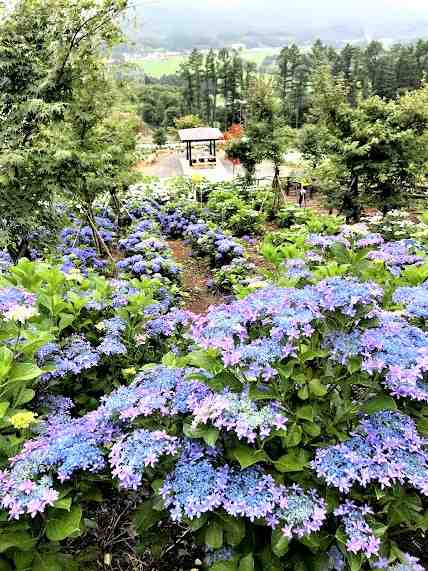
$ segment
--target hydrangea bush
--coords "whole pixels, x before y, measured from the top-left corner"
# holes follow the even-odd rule
[[[276,263],[275,282],[248,286],[250,293],[198,316],[182,309],[174,278],[161,271],[133,271],[161,259],[172,260],[164,237],[187,237],[195,254],[209,257],[212,266],[241,265],[244,250],[240,243],[187,209],[174,213],[165,202],[190,190],[185,186],[168,196],[153,182],[148,196],[134,188],[127,204],[125,224],[120,231],[109,218],[97,221],[109,243],[118,245],[115,276],[100,276],[113,268],[86,264],[80,269],[24,260],[13,267],[7,259],[0,277],[0,332],[3,346],[0,352],[0,568],[41,570],[40,561],[56,561],[54,569],[67,569],[58,549],[61,542],[85,533],[91,504],[118,494],[137,493],[141,499],[139,529],[145,549],[146,531],[156,531],[166,517],[187,527],[206,554],[203,567],[214,571],[359,570],[421,571],[424,567],[407,541],[409,533],[423,535],[427,530],[428,486],[428,332],[426,328],[425,249],[411,239],[393,241],[368,226],[309,226],[268,253]],[[65,231],[61,248],[91,248],[91,236],[78,225],[78,243]]]

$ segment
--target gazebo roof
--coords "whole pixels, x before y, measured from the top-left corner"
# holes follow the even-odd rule
[[[197,127],[199,128],[183,129],[178,131],[179,137],[181,142],[193,142],[214,141],[218,140],[223,139],[223,135],[221,131],[217,128],[203,127]]]

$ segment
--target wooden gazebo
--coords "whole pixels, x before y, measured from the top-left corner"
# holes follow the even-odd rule
[[[216,142],[223,139],[223,134],[219,129],[207,127],[197,127],[199,128],[183,129],[178,131],[180,142],[186,143],[186,157],[191,167],[198,163],[216,163]],[[201,157],[197,159],[192,157],[192,143],[209,143],[209,155],[205,157]]]

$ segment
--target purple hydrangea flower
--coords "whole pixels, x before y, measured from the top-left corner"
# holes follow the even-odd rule
[[[365,516],[373,513],[371,509],[367,505],[363,506],[358,506],[353,502],[348,500],[336,509],[334,514],[342,519],[345,527],[345,531],[347,538],[347,542],[346,546],[349,552],[354,553],[362,553],[369,558],[379,553],[380,545],[380,539],[376,537],[366,521]]]
[[[423,286],[415,287],[401,287],[396,290],[393,295],[393,302],[405,306],[405,312],[408,317],[428,319],[428,287],[424,284]]]
[[[365,419],[360,425],[353,436],[341,444],[317,450],[312,466],[316,471],[319,477],[325,479],[328,485],[336,487],[343,492],[348,492],[355,483],[365,487],[372,483],[377,483],[382,487],[389,487],[398,482],[405,482],[419,490],[424,494],[428,496],[428,453],[425,449],[424,443],[417,433],[415,424],[412,419],[398,412],[383,411]]]
[[[137,489],[141,485],[144,469],[148,466],[153,466],[159,461],[160,457],[167,455],[175,455],[179,451],[180,445],[179,439],[168,435],[163,431],[156,431],[152,432],[142,429],[136,431],[129,435],[121,437],[113,446],[110,455],[110,463],[113,469],[112,472],[114,476],[118,477],[121,487],[131,489]]]
[[[285,428],[287,420],[277,405],[273,404],[261,406],[250,399],[245,391],[241,394],[233,393],[229,390],[225,390],[221,393],[212,393],[196,403],[196,407],[193,410],[193,427],[203,424],[211,423],[217,428],[235,432],[240,439],[246,439],[251,442],[255,442],[257,435],[263,438],[268,436],[275,430]]]

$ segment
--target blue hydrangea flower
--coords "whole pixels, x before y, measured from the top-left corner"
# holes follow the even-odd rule
[[[141,485],[144,469],[148,466],[154,466],[163,455],[176,455],[180,447],[179,439],[168,435],[163,431],[156,431],[152,432],[141,429],[119,439],[113,446],[110,453],[110,463],[113,469],[112,472],[114,476],[118,477],[121,487],[129,489],[136,489]]]
[[[340,517],[343,522],[347,539],[346,547],[349,552],[354,553],[362,553],[369,558],[379,554],[380,544],[380,539],[375,536],[372,530],[365,520],[365,516],[374,513],[367,505],[363,506],[357,506],[354,502],[347,500],[334,511],[335,515]]]
[[[376,483],[383,487],[389,487],[398,482],[406,482],[428,496],[428,453],[425,449],[423,440],[418,436],[415,424],[411,418],[398,412],[383,411],[365,419],[357,429],[354,436],[341,444],[317,450],[315,459],[312,464],[319,477],[325,479],[328,485],[336,487],[343,492],[348,492],[355,483],[365,487],[372,483]]]

